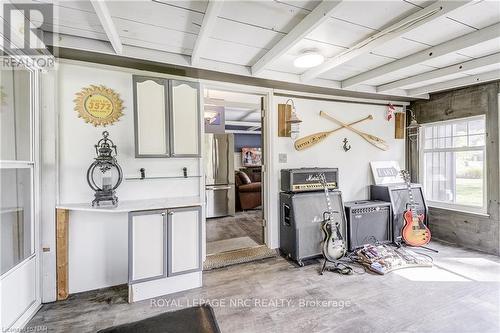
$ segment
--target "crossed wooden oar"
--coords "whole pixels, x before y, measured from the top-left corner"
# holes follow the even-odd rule
[[[296,150],[303,150],[312,146],[322,141],[326,138],[331,134],[344,128],[350,129],[350,130],[359,135],[368,142],[378,148],[382,150],[387,150],[390,148],[385,141],[375,136],[358,130],[351,126],[364,121],[373,119],[372,115],[370,115],[357,121],[347,124],[340,121],[320,110],[320,116],[321,116],[334,122],[341,126],[333,130],[315,133],[302,138],[297,139],[294,144]]]

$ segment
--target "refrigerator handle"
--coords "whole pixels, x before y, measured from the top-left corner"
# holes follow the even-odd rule
[[[216,138],[214,134],[213,139],[213,143],[211,146],[212,159],[211,163],[212,169],[212,177],[214,182],[215,182],[216,176],[215,162],[216,158],[215,146],[215,142]]]
[[[214,136],[215,146],[214,144],[215,156],[215,182],[217,183],[218,178],[219,174],[219,143],[217,138],[215,137]]]

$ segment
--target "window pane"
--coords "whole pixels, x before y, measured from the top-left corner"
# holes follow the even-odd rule
[[[426,139],[431,139],[433,135],[432,134],[432,127],[428,126],[430,127],[425,127],[425,131],[424,134]]]
[[[0,206],[0,247],[1,245],[0,259],[1,275],[28,257],[33,253],[32,242],[32,216],[31,197],[32,175],[30,167],[22,169],[0,169],[0,185],[1,189]]]
[[[473,120],[468,122],[469,130],[469,135],[472,134],[484,134],[485,132],[485,124],[484,119],[480,119],[476,120]]]
[[[474,147],[480,146],[484,146],[485,144],[485,135],[483,134],[479,134],[481,135],[473,135],[469,136],[469,146]]]
[[[484,154],[482,151],[471,151],[467,152],[456,152],[456,203],[467,205],[479,206],[483,206],[483,176]]]
[[[1,78],[0,86],[2,87],[0,94],[0,131],[1,133],[0,160],[16,160],[27,161],[31,160],[30,153],[30,108],[30,75],[29,71],[23,70],[1,70],[0,76]]]
[[[484,147],[486,142],[485,125],[485,117],[480,118],[457,120],[450,123],[441,123],[424,126],[424,141],[423,162],[424,186],[427,197],[432,201],[461,205],[485,207],[484,196],[485,192],[483,171],[485,167]],[[478,150],[470,151],[471,147]]]
[[[453,146],[454,148],[461,147],[466,147],[467,145],[467,138],[468,137],[464,136],[453,137]]]
[[[441,138],[446,136],[446,125],[440,125],[438,131],[438,137],[440,137]]]
[[[454,136],[465,135],[467,134],[467,125],[464,121],[463,123],[453,124],[453,134]]]

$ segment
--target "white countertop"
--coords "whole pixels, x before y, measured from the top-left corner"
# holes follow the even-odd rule
[[[80,211],[112,213],[126,213],[134,211],[151,210],[160,209],[177,208],[197,206],[201,206],[202,204],[200,197],[197,196],[193,197],[183,197],[161,198],[138,200],[119,201],[117,207],[113,207],[110,205],[104,205],[97,207],[92,207],[90,202],[86,203],[73,203],[56,205],[56,209],[62,209]]]

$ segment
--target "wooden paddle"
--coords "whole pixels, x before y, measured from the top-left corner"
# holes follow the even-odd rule
[[[342,126],[333,130],[315,133],[302,138],[297,139],[294,144],[296,150],[300,151],[310,147],[320,142],[333,133],[347,126]],[[364,121],[373,119],[372,114],[366,117],[357,121],[348,124],[348,127]]]
[[[352,127],[351,126],[350,124],[346,124],[334,118],[326,113],[322,111],[320,111],[320,116],[321,116],[349,129],[363,138],[368,142],[378,148],[385,151],[389,149],[389,147],[385,141],[373,135],[363,132],[360,131]]]

